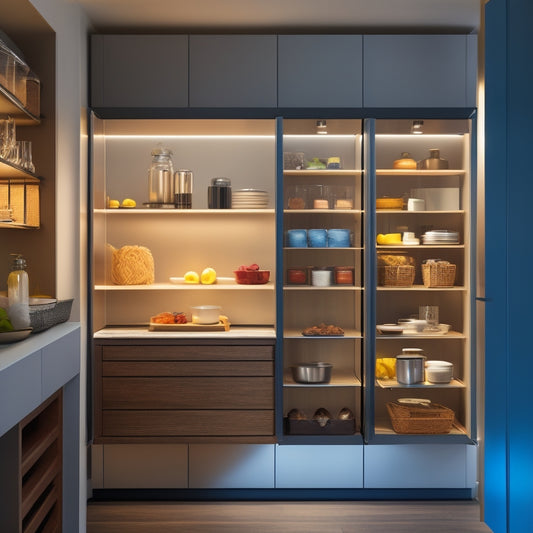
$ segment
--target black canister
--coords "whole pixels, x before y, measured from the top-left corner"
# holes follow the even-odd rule
[[[229,178],[221,177],[216,177],[211,180],[211,184],[208,188],[208,208],[213,209],[230,209],[232,206],[232,196],[231,181]]]

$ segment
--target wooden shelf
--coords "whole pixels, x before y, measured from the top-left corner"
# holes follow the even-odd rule
[[[255,285],[250,285],[238,284],[234,281],[225,283],[217,283],[209,285],[201,284],[159,283],[155,283],[148,285],[106,285],[99,284],[94,286],[94,290],[99,291],[181,291],[185,290],[204,291],[230,290],[233,291],[275,291],[275,284],[272,280],[265,284]]]
[[[324,291],[324,290],[331,291],[361,291],[364,289],[360,286],[346,285],[333,285],[325,287],[320,287],[309,285],[284,285],[283,290],[286,291],[311,291],[315,290]]]
[[[284,332],[284,339],[309,339],[313,340],[322,339],[332,340],[353,339],[362,339],[363,337],[361,332],[357,330],[353,329],[347,329],[343,328],[345,333],[345,336],[306,336],[302,335],[302,330],[296,329],[286,329]]]
[[[457,389],[458,388],[462,389],[465,388],[465,384],[461,381],[457,379],[452,379],[451,383],[431,383],[426,381],[410,385],[406,385],[398,383],[396,379],[383,379],[379,378],[375,380],[378,387],[385,389],[401,389],[424,388],[453,388]]]
[[[451,169],[429,170],[405,169],[376,169],[376,176],[400,176],[404,177],[409,176],[418,176],[438,177],[447,176],[464,176],[466,173],[466,171],[461,169]]]
[[[392,287],[378,286],[377,291],[431,291],[442,291],[459,292],[467,290],[464,286],[438,287],[426,287],[423,285],[414,285],[410,287]]]
[[[275,215],[275,209],[176,209],[172,208],[168,209],[157,209],[139,208],[135,208],[116,208],[94,209],[92,213],[119,216],[145,215],[152,216],[160,215],[169,216],[190,216],[199,215],[203,216],[210,215],[212,216],[217,215],[231,216],[232,215]]]
[[[418,215],[425,215],[432,214],[430,215],[453,214],[463,214],[466,212],[463,210],[431,210],[415,211],[395,209],[376,209],[376,215],[393,214],[409,215],[413,214]]]
[[[21,179],[29,183],[39,183],[40,179],[36,175],[25,170],[16,165],[11,162],[4,159],[0,158],[0,178],[7,178],[15,180],[16,178],[17,182]]]
[[[376,337],[377,340],[385,339],[393,339],[397,340],[400,339],[407,340],[436,339],[464,339],[467,337],[462,333],[454,331],[450,331],[445,334],[432,334],[416,333],[406,334],[405,332],[402,334],[389,334],[391,335],[383,334],[377,334]]]
[[[308,384],[295,382],[292,378],[291,374],[287,374],[284,376],[283,385],[285,387],[314,388],[324,387],[328,388],[343,387],[361,387],[361,381],[356,377],[352,375],[337,375],[333,374],[329,383]]]
[[[357,215],[364,213],[364,211],[355,209],[285,209],[283,214],[311,214],[315,215],[324,214],[334,214],[338,215],[342,214]]]

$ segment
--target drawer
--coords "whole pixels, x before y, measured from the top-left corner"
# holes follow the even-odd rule
[[[137,376],[141,377],[170,376],[267,376],[273,376],[273,361],[153,361],[104,361],[102,367],[103,376]]]
[[[178,378],[168,377],[143,378],[138,377],[104,377],[103,382],[103,409],[272,409],[274,402],[274,385],[273,378],[267,377],[203,377],[199,378],[189,377]]]
[[[190,436],[266,436],[274,434],[274,410],[244,410],[240,411],[232,410],[192,410],[188,411],[166,410],[134,410],[128,411],[111,410],[103,412],[103,437],[140,437],[147,436],[151,437]]]
[[[120,346],[102,346],[102,357],[104,361],[117,360],[126,360],[135,361],[142,360],[165,361],[169,360],[182,361],[197,361],[201,360],[208,361],[233,360],[241,361],[254,360],[274,360],[274,347],[266,345],[187,345],[163,346],[124,345]]]

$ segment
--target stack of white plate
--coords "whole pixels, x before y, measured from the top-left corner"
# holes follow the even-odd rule
[[[240,189],[232,192],[232,208],[237,209],[264,209],[268,207],[269,201],[268,193],[266,191],[255,189]]]
[[[423,244],[429,245],[430,244],[459,244],[459,233],[455,231],[445,230],[434,230],[432,231],[427,231],[422,237]]]

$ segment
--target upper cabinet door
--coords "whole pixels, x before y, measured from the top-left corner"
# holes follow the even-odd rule
[[[476,75],[476,37],[471,35],[369,35],[364,37],[364,88],[363,99],[365,108],[375,108],[474,107],[476,103],[475,85]]]
[[[279,35],[278,40],[278,107],[362,107],[362,35]]]
[[[276,35],[191,35],[189,56],[190,60],[190,107],[277,107],[276,48]]]
[[[93,35],[91,45],[91,106],[96,107],[122,107],[145,108],[188,107],[188,35]]]

